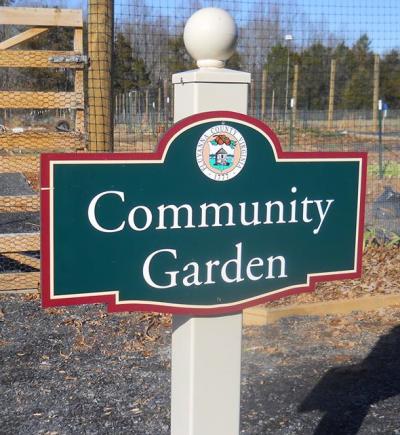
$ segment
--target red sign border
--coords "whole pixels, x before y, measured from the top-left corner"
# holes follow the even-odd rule
[[[284,152],[277,136],[266,124],[259,120],[243,114],[227,111],[211,111],[192,115],[180,121],[171,127],[159,141],[156,151],[152,153],[47,153],[41,155],[41,284],[42,304],[43,308],[99,303],[106,303],[109,312],[141,311],[204,316],[239,312],[246,308],[279,299],[288,296],[313,291],[317,282],[356,278],[360,278],[362,271],[362,260],[366,186],[367,180],[367,153],[361,152]],[[293,159],[306,159],[311,161],[315,159],[334,158],[340,159],[349,158],[361,159],[361,171],[360,204],[358,228],[357,264],[355,272],[313,276],[309,277],[309,284],[297,288],[293,288],[269,295],[264,295],[239,304],[199,308],[195,306],[158,305],[157,303],[116,303],[115,295],[77,296],[55,299],[51,299],[50,266],[50,165],[52,161],[94,160],[98,161],[105,160],[151,160],[160,161],[168,144],[177,133],[193,124],[219,118],[237,120],[253,125],[268,135],[275,149],[278,158]]]

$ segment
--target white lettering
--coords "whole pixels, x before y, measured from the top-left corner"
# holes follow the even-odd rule
[[[273,222],[271,218],[271,210],[273,205],[278,206],[279,210],[279,219],[275,222],[279,224],[281,223],[285,223],[287,222],[283,219],[284,209],[283,203],[281,201],[277,201],[273,202],[269,201],[265,203],[266,207],[266,219],[264,223],[267,224],[272,224]]]
[[[167,275],[171,278],[169,284],[165,285],[159,285],[155,283],[151,277],[150,270],[150,266],[152,261],[154,257],[161,253],[165,252],[171,254],[177,260],[177,255],[176,250],[170,249],[162,249],[157,251],[156,251],[149,255],[146,259],[143,266],[143,276],[147,284],[154,288],[163,289],[171,288],[176,286],[177,284],[176,278],[179,272],[178,271],[166,272],[165,271],[165,275]]]
[[[148,229],[152,222],[152,215],[151,211],[148,207],[140,205],[133,208],[130,212],[128,216],[128,223],[131,228],[136,231],[143,231],[147,229]],[[145,223],[142,227],[138,227],[136,224],[135,219],[136,212],[139,210],[143,210],[145,214],[146,218],[146,222]]]
[[[239,203],[240,209],[240,214],[241,224],[245,226],[254,225],[258,225],[262,222],[259,219],[259,204],[258,202],[254,202],[252,203],[253,207],[253,211],[252,220],[248,221],[246,219],[246,202],[241,202],[243,203]]]
[[[241,271],[242,249],[242,243],[239,243],[235,245],[237,252],[236,258],[229,260],[222,265],[221,273],[221,277],[225,282],[229,283],[236,282],[240,282],[244,280],[241,275]],[[227,269],[230,264],[236,265],[235,266],[235,277],[233,278],[228,277],[227,273]]]
[[[168,228],[175,229],[182,228],[179,224],[179,212],[183,209],[187,211],[187,216],[186,225],[183,226],[183,228],[195,228],[193,224],[193,215],[192,206],[185,204],[178,206],[172,205],[162,205],[158,207],[159,215],[159,225],[155,229],[168,229],[165,225],[165,210],[171,210],[173,215],[173,225]]]
[[[233,226],[237,225],[233,221],[233,209],[232,204],[228,203],[224,203],[219,205],[215,203],[209,203],[211,204],[204,203],[200,205],[201,211],[201,224],[197,227],[208,227],[207,218],[207,209],[211,208],[214,209],[214,223],[210,226],[214,227],[218,227],[223,226],[220,222],[220,218],[221,208],[227,209],[228,214],[226,226]]]
[[[188,271],[190,267],[194,270],[193,271],[192,273],[183,278],[183,285],[187,287],[192,285],[196,285],[197,286],[202,284],[202,283],[199,279],[199,267],[198,263],[194,262],[191,262],[184,266],[183,271]]]
[[[324,212],[322,205],[323,200],[314,200],[314,201],[317,205],[318,210],[320,219],[320,223],[318,227],[315,229],[313,231],[314,234],[318,234],[321,227],[328,211],[331,205],[334,201],[335,200],[330,199],[325,201],[327,202],[327,205]]]
[[[294,200],[290,202],[291,210],[291,219],[287,222],[290,223],[297,223],[296,214],[297,202],[298,201]],[[291,189],[292,194],[297,192],[297,187],[293,186]]]
[[[99,199],[106,195],[110,195],[110,194],[119,196],[124,203],[124,193],[119,191],[105,191],[95,196],[91,201],[88,208],[88,217],[89,221],[93,227],[97,230],[101,232],[108,233],[112,233],[122,231],[125,226],[125,220],[116,228],[112,229],[107,229],[103,227],[98,223],[95,212],[96,206]]]
[[[286,273],[285,272],[285,258],[282,256],[277,256],[275,257],[271,256],[267,258],[268,264],[268,274],[265,279],[274,279],[275,277],[273,273],[273,265],[276,260],[279,260],[281,265],[280,272],[278,278],[283,278],[287,277]]]
[[[252,258],[247,265],[246,270],[247,277],[251,280],[255,281],[260,279],[263,277],[262,273],[258,275],[255,275],[253,274],[251,269],[254,267],[262,267],[264,264],[263,260],[261,258],[257,257],[253,258]]]
[[[308,200],[308,197],[306,197],[301,203],[303,206],[303,222],[307,222],[308,223],[312,221],[312,219],[309,219],[308,216],[308,205],[313,203],[313,201]]]
[[[216,260],[217,261],[210,261],[206,262],[207,274],[207,278],[204,284],[215,284],[215,281],[213,281],[212,276],[213,265],[214,266],[218,266],[220,265],[220,261]]]

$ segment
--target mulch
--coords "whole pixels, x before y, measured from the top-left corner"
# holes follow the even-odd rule
[[[396,294],[400,293],[400,249],[398,244],[388,245],[381,245],[374,243],[370,243],[366,248],[363,257],[363,270],[361,279],[352,280],[332,281],[317,284],[315,292],[309,293],[304,293],[277,300],[268,304],[268,307],[273,307],[297,304],[302,304],[335,300],[340,299],[351,299],[366,296]]]
[[[2,294],[0,298],[0,435],[43,435],[110,434],[165,435],[170,433],[170,362],[171,328],[169,316],[136,313],[107,314],[104,306],[96,305],[42,310],[37,295]],[[354,313],[350,316],[300,317],[288,318],[264,327],[245,327],[243,335],[241,392],[241,435],[277,435],[400,434],[398,411],[400,404],[400,326],[400,309],[393,308],[369,313]]]

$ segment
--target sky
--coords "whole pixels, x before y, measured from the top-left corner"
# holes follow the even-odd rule
[[[254,15],[254,10],[263,10],[267,16],[276,5],[288,19],[295,22],[292,32],[295,40],[307,39],[312,32],[321,32],[326,37],[331,34],[334,40],[343,40],[350,44],[354,43],[363,33],[367,33],[371,40],[371,47],[375,52],[382,53],[388,51],[393,48],[400,47],[400,0],[196,0],[115,0],[116,12],[125,10],[125,4],[131,4],[135,1],[142,1],[152,8],[154,15],[161,14],[171,16],[178,16],[189,11],[189,4],[203,6],[218,6],[226,8],[240,24],[245,25],[246,20]],[[308,37],[303,30],[306,26],[308,33]]]
[[[239,24],[244,24],[248,18],[254,16],[254,10],[263,10],[266,15],[270,14],[275,4],[288,19],[294,22],[291,32],[296,42],[308,37],[304,29],[309,32],[320,33],[326,38],[330,33],[334,40],[343,40],[351,45],[355,41],[364,33],[368,34],[371,40],[371,47],[375,52],[383,53],[393,48],[400,48],[400,0],[115,0],[115,14],[123,14],[127,17],[134,14],[132,5],[139,4],[147,6],[148,14],[152,17],[163,15],[171,19],[186,17],[195,6],[216,6],[223,7],[230,11]],[[78,8],[86,5],[87,0],[16,0],[16,6],[30,6],[45,1],[51,6]]]
[[[329,29],[332,33],[337,34],[347,40],[354,41],[363,33],[367,33],[372,41],[371,47],[377,52],[381,52],[396,47],[400,47],[400,28],[399,24],[400,16],[400,0],[322,0],[318,1],[314,0],[302,0],[298,2],[301,6],[305,14],[310,16],[311,20],[315,21],[319,21],[323,20],[328,25]]]

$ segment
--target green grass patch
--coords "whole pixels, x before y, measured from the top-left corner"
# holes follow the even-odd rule
[[[379,246],[383,245],[390,246],[395,246],[400,247],[400,235],[382,228],[367,228],[364,232],[364,239],[363,243],[364,249],[368,246]]]
[[[383,164],[383,176],[386,177],[391,177],[400,178],[400,162],[398,162],[390,161]],[[368,165],[368,173],[369,175],[378,176],[380,175],[379,169],[379,165],[375,163]]]

